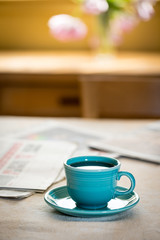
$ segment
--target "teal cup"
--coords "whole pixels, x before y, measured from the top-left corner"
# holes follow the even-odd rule
[[[64,162],[64,167],[66,176],[67,184],[67,189],[70,196],[76,203],[78,207],[86,209],[99,209],[105,207],[110,200],[115,198],[120,195],[130,194],[135,188],[135,180],[134,176],[130,173],[125,171],[119,171],[121,166],[120,162],[116,159],[108,157],[100,156],[80,156],[71,158]],[[130,188],[125,191],[118,191],[116,188],[118,179],[119,181],[122,176],[126,176],[130,179],[131,184]]]

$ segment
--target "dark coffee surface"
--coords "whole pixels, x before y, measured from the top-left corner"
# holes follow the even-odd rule
[[[81,162],[78,162],[70,164],[70,166],[78,168],[85,169],[95,170],[98,169],[96,170],[102,169],[106,169],[111,168],[115,166],[114,164],[104,162],[96,161],[85,161]]]

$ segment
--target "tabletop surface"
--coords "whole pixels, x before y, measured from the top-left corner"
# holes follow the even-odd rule
[[[143,75],[147,76],[149,75],[156,76],[160,75],[160,53],[122,52],[112,54],[105,56],[101,55],[97,55],[93,53],[81,52],[41,52],[10,51],[10,52],[0,51],[0,74],[6,73],[9,74],[21,74],[25,73],[30,74],[37,74],[35,73],[47,74],[95,74],[128,75]]]
[[[52,239],[56,240],[67,239],[72,239],[83,240],[90,239],[94,240],[113,239],[133,240],[137,239],[142,240],[160,240],[160,206],[159,202],[160,196],[160,172],[159,165],[136,160],[133,159],[121,158],[121,170],[128,171],[134,175],[136,180],[136,186],[135,190],[140,197],[140,202],[133,208],[125,212],[111,216],[88,218],[73,217],[65,215],[49,207],[44,200],[44,193],[37,193],[29,197],[22,200],[0,199],[0,240],[36,239],[38,240],[43,239]],[[152,122],[154,120],[115,120],[109,119],[97,120],[65,118],[57,119],[59,118],[35,118],[13,117],[0,117],[0,127],[1,137],[8,135],[10,132],[15,133],[20,131],[37,125],[38,124],[49,120],[55,122],[67,123],[80,128],[86,128],[92,131],[93,130],[105,135],[110,134],[120,134],[137,129],[148,123]],[[66,180],[63,181],[51,186],[50,189],[66,185]],[[122,181],[120,181],[120,185],[130,186],[128,180],[124,177]]]

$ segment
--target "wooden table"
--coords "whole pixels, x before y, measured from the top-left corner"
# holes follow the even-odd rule
[[[158,165],[135,160],[121,158],[122,165],[121,170],[126,170],[132,172],[136,179],[136,186],[135,191],[140,195],[140,201],[136,207],[123,213],[112,216],[97,218],[81,218],[64,215],[49,207],[44,201],[44,194],[35,194],[25,199],[21,200],[0,199],[0,240],[17,240],[21,239],[26,240],[30,239],[41,240],[47,239],[48,240],[55,239],[53,240],[71,239],[84,240],[88,239],[97,240],[97,239],[101,240],[108,239],[117,240],[121,239],[126,240],[160,240],[160,206],[159,202],[160,196],[160,169]],[[118,120],[110,119],[96,120],[72,119],[62,118],[58,119],[50,118],[49,120],[56,122],[67,123],[80,128],[86,128],[89,130],[93,130],[100,134],[119,134],[140,128],[144,125],[151,122],[150,120]],[[39,124],[49,119],[41,118],[31,118],[1,117],[0,122],[1,136],[4,136],[10,132],[17,132]],[[120,184],[128,186],[129,182],[124,177]],[[64,181],[51,187],[51,188],[61,186],[67,183]]]
[[[80,116],[92,118],[97,117],[128,117],[133,118],[137,117],[141,118],[148,117],[160,117],[160,54],[156,53],[135,53],[131,52],[127,53],[124,52],[106,56],[101,56],[85,52],[0,52],[0,115],[41,116],[66,117],[76,117]]]

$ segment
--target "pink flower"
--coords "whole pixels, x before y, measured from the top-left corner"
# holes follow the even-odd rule
[[[113,21],[114,22],[113,25],[114,25],[113,27],[122,32],[128,32],[132,30],[135,26],[137,22],[137,18],[136,20],[135,16],[126,14],[122,14],[118,17],[117,18],[116,20],[115,18],[115,22]]]
[[[155,1],[153,0],[141,0],[137,2],[137,6],[136,7],[138,15],[142,20],[146,21],[150,20],[150,19],[154,13],[154,10],[153,5]]]
[[[89,14],[97,15],[99,14],[107,11],[109,7],[107,1],[105,0],[85,0],[83,6],[84,13],[85,12]]]
[[[51,17],[48,22],[48,25],[50,29],[51,34],[58,40],[64,42],[70,41],[73,40],[80,40],[84,38],[86,36],[87,32],[87,28],[85,24],[78,18],[76,18],[66,14],[59,14],[61,15],[56,15]]]
[[[122,14],[118,16],[115,19],[110,22],[110,33],[109,31],[110,38],[109,36],[111,43],[112,41],[113,45],[117,45],[117,46],[121,44],[123,38],[123,34],[130,31],[134,28],[138,21],[137,20],[135,16],[126,14]]]

